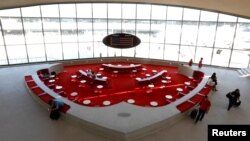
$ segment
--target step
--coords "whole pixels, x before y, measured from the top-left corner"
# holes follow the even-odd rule
[[[247,72],[247,74],[250,74],[250,69],[248,68],[244,68],[245,72]]]
[[[244,68],[241,68],[241,72],[245,75],[249,74],[248,73]]]
[[[244,74],[241,69],[239,69],[236,71],[240,74],[239,75],[243,76]]]

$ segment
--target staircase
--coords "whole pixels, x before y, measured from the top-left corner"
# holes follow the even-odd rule
[[[250,77],[250,68],[240,68],[242,69],[238,69],[237,71],[240,75],[242,77]]]

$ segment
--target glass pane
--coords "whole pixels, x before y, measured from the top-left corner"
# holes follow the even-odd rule
[[[200,10],[191,9],[187,8],[184,8],[184,11],[183,14],[184,12],[183,19],[184,20],[199,21]]]
[[[21,8],[22,12],[22,17],[41,17],[40,10],[40,6],[34,6],[30,7],[25,7]]]
[[[109,20],[108,23],[108,34],[119,33],[121,33],[121,20]]]
[[[62,40],[64,42],[77,42],[77,34],[76,19],[72,19],[66,18],[68,19],[64,18],[61,18],[61,24]]]
[[[59,17],[59,12],[58,5],[44,5],[42,6],[41,7],[42,13],[42,17]]]
[[[2,31],[1,24],[0,25],[0,45],[4,45],[4,40],[2,35]]]
[[[122,18],[125,19],[137,19],[135,18],[136,16],[136,5],[134,4],[122,4]]]
[[[231,51],[232,50],[225,49],[221,49],[215,48],[213,53],[212,64],[213,65],[225,67],[227,67],[229,63],[229,59]]]
[[[234,43],[234,48],[237,49],[244,49],[242,50],[248,49],[249,51],[250,47],[250,23],[238,23],[237,28],[236,35]]]
[[[217,21],[218,13],[206,11],[201,11],[201,14],[200,21]]]
[[[42,27],[41,18],[23,18],[24,29],[25,31],[26,42],[27,44],[40,43],[44,43]]]
[[[122,17],[121,12],[121,4],[110,4],[109,2],[108,7],[108,18],[116,18],[121,19],[121,15]]]
[[[6,54],[5,47],[4,46],[0,46],[0,65],[7,65],[8,63]]]
[[[165,42],[167,43],[178,44],[180,43],[181,27],[181,21],[167,21],[165,37],[166,37]]]
[[[102,41],[105,36],[107,36],[107,20],[101,19],[94,19],[93,23],[94,33],[94,41]]]
[[[150,14],[151,10],[151,5],[141,4],[137,4],[137,19],[150,19],[150,18],[151,12]]]
[[[87,3],[85,4],[76,4],[77,8],[77,17],[80,18],[92,18],[92,5]]]
[[[151,35],[150,42],[160,43],[164,43],[164,36],[165,32],[164,31],[166,22],[164,21],[151,21],[151,32],[150,37]]]
[[[93,43],[91,42],[87,42],[89,43],[79,43],[79,50],[80,58],[92,58],[93,56]]]
[[[76,13],[75,4],[62,4],[58,5],[60,6],[60,17],[62,17],[75,18],[76,17]]]
[[[171,45],[165,44],[164,59],[165,60],[169,60],[178,61],[179,51],[179,45]]]
[[[45,47],[46,45],[46,49],[47,59],[48,61],[61,60],[63,59],[62,54],[62,45],[60,44],[46,44]]]
[[[191,46],[181,46],[180,51],[179,61],[186,62],[187,62],[191,59],[195,60],[194,59],[195,51],[195,47]]]
[[[135,48],[136,51],[135,56],[139,58],[148,58],[149,56],[149,43],[142,43]]]
[[[216,40],[215,45],[216,47],[227,48],[231,48],[232,46],[233,39],[235,31],[235,25],[237,24],[233,23],[218,23],[217,31],[216,36]]]
[[[242,51],[234,50],[232,53],[231,61],[230,63],[230,67],[239,68],[247,68],[248,66],[248,64],[250,60],[250,50],[246,51]]]
[[[46,61],[45,54],[45,48],[43,44],[40,44],[36,45],[27,45],[27,49],[29,58],[29,62],[41,62]]]
[[[122,49],[122,56],[129,57],[135,57],[135,48],[130,48],[126,49]]]
[[[99,3],[101,4],[93,4],[93,18],[107,18],[107,4],[103,4]]]
[[[191,22],[184,21],[183,23],[182,32],[181,43],[184,45],[196,45],[197,36],[198,30],[198,22],[193,22],[189,21]]]
[[[169,6],[167,9],[167,20],[182,20],[182,18],[183,8]]]
[[[78,41],[80,42],[89,41],[93,41],[93,37],[92,26],[92,19],[77,19],[78,27]]]
[[[108,56],[111,57],[121,56],[121,49],[114,48],[110,47],[108,47]]]
[[[219,14],[219,20],[217,21],[222,22],[236,22],[237,18],[237,17],[229,15],[221,14]]]
[[[23,33],[22,22],[21,18],[1,18],[3,31],[4,32],[4,36],[6,45],[11,45],[24,44],[24,37]]]
[[[195,58],[194,62],[197,63],[199,63],[201,57],[202,59],[203,57],[203,64],[208,64],[209,66],[211,62],[212,52],[212,48],[197,47],[196,52]]]
[[[59,18],[43,18],[43,24],[44,32],[45,42],[48,43],[60,43],[61,41],[60,25],[60,23]]]
[[[200,46],[213,47],[215,35],[216,27],[216,22],[200,22],[200,24],[198,36],[198,40],[197,45]]]
[[[165,20],[166,18],[166,14],[167,10],[166,12],[166,6],[164,6],[152,5],[152,13],[151,17],[152,15],[151,19],[156,19]]]
[[[95,42],[94,45],[94,57],[96,58],[101,57],[99,58],[103,57],[107,57],[107,46],[106,46],[101,42]]]
[[[135,20],[122,20],[122,31],[123,33],[127,33],[130,34],[135,35]]]
[[[148,20],[137,20],[137,28],[136,26],[137,31],[136,35],[141,39],[141,42],[149,42],[150,25],[150,21]]]
[[[240,18],[239,16],[238,21],[239,22],[250,23],[250,19]]]
[[[155,59],[163,59],[163,54],[164,44],[155,44],[151,43],[150,46],[150,57],[148,58]]]
[[[23,45],[18,45],[16,46],[6,46],[8,55],[9,63],[10,64],[17,64],[24,63],[28,63],[27,55],[25,46]]]
[[[3,17],[21,17],[20,10],[19,8],[14,8],[16,9],[12,9],[0,10],[0,16]]]
[[[78,59],[78,44],[76,43],[67,43],[65,44],[64,42],[63,47],[63,54],[64,60],[71,59]]]

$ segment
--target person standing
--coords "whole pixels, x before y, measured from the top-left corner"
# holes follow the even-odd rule
[[[193,60],[191,58],[190,61],[188,63],[189,66],[192,66],[193,62]]]
[[[202,121],[202,120],[204,117],[205,113],[209,113],[208,112],[211,106],[211,103],[209,99],[208,100],[208,96],[205,96],[201,102],[200,101],[200,105],[197,117],[196,116],[195,123],[199,122],[197,121]]]
[[[203,64],[202,65],[203,58],[201,58],[198,64],[198,67],[201,68]]]
[[[213,73],[211,77],[212,82],[214,82],[213,90],[216,91],[218,90],[216,89],[217,83],[217,78],[216,73]]]

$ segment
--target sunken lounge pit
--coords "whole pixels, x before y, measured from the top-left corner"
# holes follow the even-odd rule
[[[77,121],[85,127],[95,132],[116,140],[134,140],[140,137],[157,132],[168,125],[173,124],[199,102],[204,96],[209,94],[211,90],[210,86],[206,85],[208,79],[202,71],[176,62],[171,62],[155,60],[128,58],[104,58],[100,59],[89,59],[52,64],[48,64],[48,68],[43,68],[25,76],[25,83],[30,95],[37,100],[47,108],[49,100],[56,98],[61,99],[65,104],[61,111],[65,118]]]

